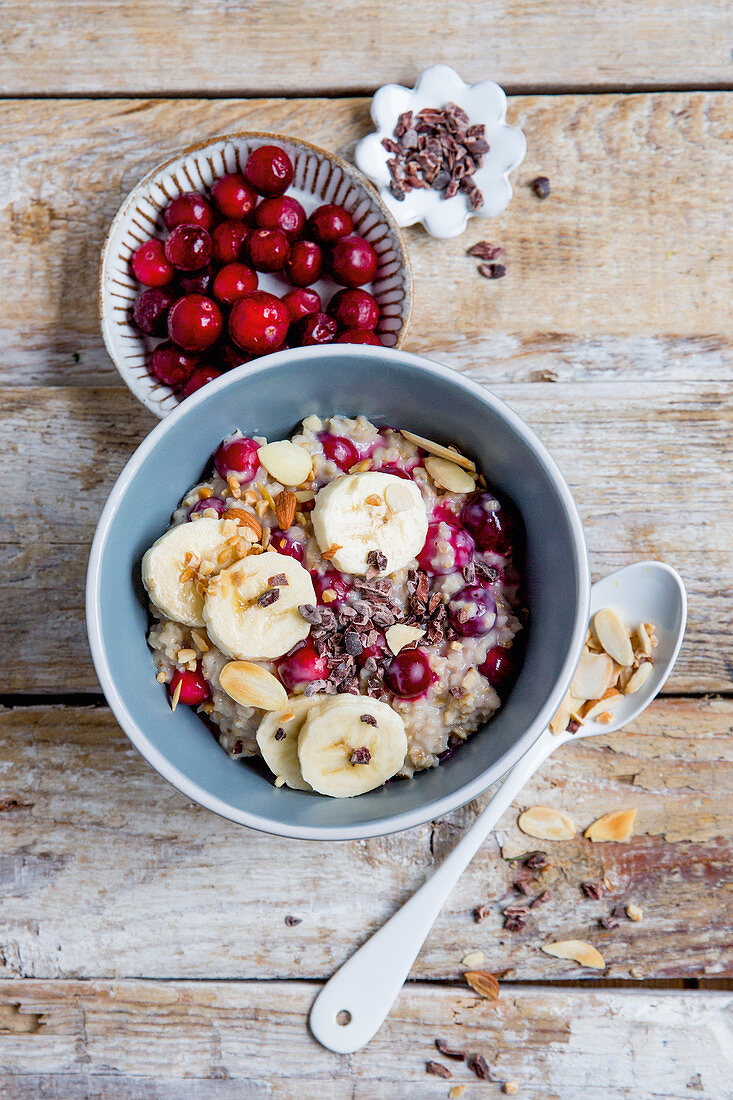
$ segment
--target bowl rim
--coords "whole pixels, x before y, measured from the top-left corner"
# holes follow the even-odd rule
[[[414,277],[408,251],[400,226],[382,198],[380,191],[362,170],[339,155],[301,138],[275,132],[252,130],[238,130],[225,132],[191,144],[157,163],[146,172],[123,198],[105,233],[99,256],[97,294],[97,315],[107,353],[121,379],[137,400],[162,420],[174,410],[164,411],[148,392],[144,396],[138,392],[126,367],[121,363],[113,345],[111,331],[115,323],[107,308],[108,294],[105,289],[105,275],[112,238],[139,194],[150,186],[155,177],[171,165],[219,143],[253,139],[287,143],[298,146],[332,162],[356,185],[361,187],[377,205],[392,237],[400,261],[404,291],[403,320],[397,333],[395,345],[388,350],[400,350],[406,339],[414,308]],[[150,384],[154,382],[151,375]]]
[[[430,359],[395,349],[381,349],[367,345],[349,347],[349,354],[364,359],[384,354],[457,386],[485,403],[501,416],[535,454],[550,477],[571,531],[578,580],[575,619],[570,643],[559,676],[533,723],[520,735],[509,750],[457,790],[414,809],[388,815],[370,823],[333,827],[295,826],[232,807],[188,778],[150,742],[146,734],[133,718],[117,688],[103,645],[100,612],[101,566],[112,521],[132,478],[165,434],[183,417],[193,414],[200,403],[217,390],[224,390],[245,376],[277,368],[284,359],[301,360],[343,354],[343,346],[327,345],[285,350],[233,369],[192,395],[159,422],[135,450],[118,477],[103,508],[92,542],[86,580],[86,625],[94,666],[110,709],[125,734],[154,769],[185,796],[222,817],[261,832],[296,839],[319,840],[355,840],[390,834],[423,824],[460,807],[480,796],[523,757],[541,736],[568,689],[578,661],[587,629],[590,595],[590,570],[583,526],[572,494],[556,463],[538,437],[510,407],[478,383]]]

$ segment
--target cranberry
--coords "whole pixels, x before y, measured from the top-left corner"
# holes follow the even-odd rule
[[[208,264],[198,271],[185,274],[180,276],[178,280],[178,288],[182,294],[190,294],[195,293],[208,295],[212,284],[214,273],[212,265]]]
[[[343,344],[361,344],[377,346],[383,346],[383,342],[377,334],[370,331],[353,329],[341,333],[336,339],[336,343]]]
[[[386,465],[379,467],[379,472],[388,474],[399,477],[406,480],[412,480],[409,472],[403,467],[392,464],[386,464]]]
[[[372,281],[377,274],[378,266],[378,257],[373,247],[363,238],[353,235],[339,239],[334,246],[331,259],[331,270],[335,280],[350,287],[357,287]]]
[[[198,359],[189,355],[169,341],[165,341],[157,346],[150,355],[149,364],[150,371],[159,381],[176,389],[187,382],[198,364]]]
[[[210,230],[214,221],[213,212],[207,199],[201,194],[197,192],[187,192],[170,201],[164,212],[164,220],[168,230],[172,230],[181,225],[197,225],[206,230]]]
[[[229,340],[226,340],[215,349],[212,349],[212,353],[215,353],[221,364],[223,370],[228,371],[250,360],[251,355],[240,348]]]
[[[259,271],[272,272],[281,270],[287,259],[290,251],[290,245],[285,235],[280,230],[260,229],[253,232],[248,241],[249,256],[253,267]]]
[[[214,464],[217,471],[224,480],[231,476],[235,476],[240,483],[249,483],[254,479],[259,468],[259,460],[257,455],[260,445],[255,440],[241,435],[235,434],[224,439],[215,453],[214,458]]]
[[[218,178],[210,188],[211,197],[220,214],[226,219],[241,220],[245,219],[254,208],[257,201],[257,194],[241,173],[229,173]]]
[[[320,278],[323,266],[323,255],[319,245],[310,241],[301,240],[296,242],[291,246],[290,253],[284,265],[284,272],[289,281],[296,286],[303,287],[310,285]]]
[[[235,343],[249,351],[264,354],[279,348],[285,340],[290,322],[290,316],[286,307],[276,296],[263,291],[257,291],[234,304],[229,321],[230,334]]]
[[[131,264],[135,276],[139,282],[148,287],[158,288],[166,285],[171,282],[175,274],[175,269],[166,258],[163,242],[156,238],[152,238],[139,246],[132,255]]]
[[[202,365],[195,370],[181,391],[181,397],[184,399],[191,395],[211,381],[221,376],[223,371],[209,365]]]
[[[294,326],[294,338],[300,346],[307,346],[324,344],[333,342],[337,329],[336,322],[326,314],[322,312],[307,315]]]
[[[212,300],[200,294],[191,294],[177,300],[168,313],[168,333],[171,339],[186,351],[195,352],[204,350],[214,344],[221,334],[222,326],[222,316],[219,306]]]
[[[432,682],[433,677],[429,662],[425,653],[418,649],[405,649],[396,655],[388,667],[385,678],[388,689],[401,698],[412,699],[424,694]]]
[[[379,320],[379,306],[374,296],[363,290],[354,288],[347,288],[336,292],[329,302],[328,309],[329,314],[334,317],[340,327],[345,330],[374,330]]]
[[[291,196],[282,195],[277,197],[265,198],[255,209],[255,221],[258,228],[273,229],[278,229],[286,235],[290,241],[294,241],[302,235],[306,220],[305,212],[301,204]]]
[[[442,521],[429,524],[425,543],[418,557],[419,565],[430,575],[445,575],[465,568],[471,558],[475,548],[474,542],[470,535],[463,529]]]
[[[461,514],[461,522],[472,535],[481,550],[504,554],[510,551],[519,534],[519,518],[514,506],[505,496],[491,492],[480,492],[472,495],[464,504]]]
[[[477,585],[470,585],[462,588],[451,597],[448,607],[451,624],[459,634],[472,637],[488,633],[492,628],[496,620],[496,603],[491,593],[484,587]]]
[[[223,267],[218,271],[213,284],[213,294],[222,303],[229,305],[253,292],[257,289],[258,281],[256,273],[249,267],[242,263],[234,262]]]
[[[322,573],[314,570],[311,574],[318,601],[334,608],[338,608],[347,603],[351,588],[340,572],[333,569],[328,569]],[[324,600],[323,595],[329,590],[337,598]]]
[[[521,650],[516,644],[510,649],[500,646],[493,647],[489,650],[483,663],[478,667],[478,671],[483,675],[502,698],[506,696],[516,679],[521,663]]]
[[[321,310],[321,300],[319,294],[312,289],[296,288],[285,294],[282,300],[288,310],[292,321],[297,321],[307,315]]]
[[[277,669],[280,680],[288,691],[292,691],[295,686],[328,677],[328,664],[325,654],[319,657],[311,640],[307,640],[304,646],[288,656],[283,657],[278,664]]]
[[[214,260],[221,264],[225,264],[237,261],[244,255],[246,244],[252,231],[240,221],[229,220],[223,222],[216,226],[212,232],[212,252]]]
[[[195,671],[174,671],[169,686],[169,691],[172,698],[180,682],[181,687],[178,702],[196,707],[210,698],[210,688],[199,668]]]
[[[389,653],[385,636],[380,631],[377,640],[372,644],[363,648],[361,654],[355,657],[358,665],[361,669],[369,658],[373,657],[378,661]]]
[[[227,509],[226,503],[221,497],[212,496],[208,498],[199,500],[188,510],[188,519],[190,520],[193,515],[206,511],[208,509],[212,509],[216,511],[218,516],[221,517]]]
[[[175,299],[174,295],[168,288],[152,288],[142,292],[135,300],[132,312],[135,325],[145,334],[150,336],[164,335],[168,312]]]
[[[316,209],[311,215],[308,222],[308,234],[317,242],[323,244],[332,244],[340,238],[351,234],[353,230],[353,219],[349,213],[344,207],[333,204],[324,204]]]
[[[263,195],[277,196],[285,193],[293,178],[293,166],[288,156],[282,148],[272,145],[263,145],[253,151],[248,158],[245,168],[245,175],[250,184]]]
[[[302,563],[304,556],[304,544],[298,541],[289,533],[284,532],[278,528],[272,528],[270,534],[270,544],[277,552],[293,558],[297,561]]]
[[[360,455],[352,441],[345,437],[334,435],[328,432],[322,432],[318,436],[326,458],[334,462],[342,471],[346,472],[359,461]]]
[[[170,234],[166,240],[164,248],[166,257],[170,263],[179,270],[188,271],[197,271],[208,263],[212,254],[212,242],[209,233],[201,227],[196,225],[178,225]]]

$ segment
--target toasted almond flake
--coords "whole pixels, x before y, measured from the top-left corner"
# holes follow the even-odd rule
[[[569,816],[563,812],[550,807],[542,806],[533,806],[522,813],[518,820],[518,826],[526,834],[539,839],[557,840],[573,838],[577,832],[575,824]]]
[[[165,671],[161,669],[157,674],[156,679],[158,683],[165,683],[167,678]]]
[[[570,687],[570,694],[577,700],[579,704],[590,699],[600,699],[612,684],[614,663],[606,653],[595,654],[585,651],[581,657]]]
[[[273,511],[275,510],[275,501],[267,485],[261,482],[258,487],[262,497]]]
[[[193,660],[188,662],[186,666],[187,670],[193,672],[197,671],[197,660]]]
[[[371,469],[372,464],[371,459],[367,458],[356,463],[347,471],[351,474],[361,472],[365,472]]]
[[[604,815],[595,821],[586,829],[584,834],[585,838],[590,839],[595,842],[608,841],[625,841],[631,837],[637,812],[636,808],[616,811]]]
[[[605,876],[602,881],[604,888],[608,893],[612,894],[615,890],[615,886],[608,876]]]
[[[636,634],[639,651],[645,656],[652,656],[652,648],[650,636],[645,623],[640,623],[637,627]]]
[[[516,1095],[519,1090],[519,1084],[515,1081],[506,1081],[503,1086],[503,1091],[505,1094]]]
[[[171,700],[171,711],[174,712],[179,702],[180,697],[181,693],[183,680],[180,678],[174,690]]]
[[[466,981],[473,990],[481,996],[493,1000],[499,999],[500,989],[499,984],[494,975],[486,971],[478,970],[469,970],[464,973],[464,977]]]
[[[263,531],[261,542],[261,547],[263,550],[268,548],[271,540],[271,528],[265,527]]]
[[[452,1087],[449,1092],[448,1095],[449,1100],[461,1100],[466,1091],[466,1085],[461,1084]]]
[[[624,690],[626,694],[632,694],[638,691],[645,685],[652,675],[653,671],[653,664],[649,661],[644,661],[633,673],[627,682]]]
[[[368,495],[365,499],[365,503],[372,506],[377,506],[382,503],[382,499],[380,495],[374,493]]]
[[[612,718],[617,706],[624,697],[621,693],[614,689],[610,689],[601,699],[596,701],[589,701],[583,705],[582,712],[584,722],[597,721],[600,715],[610,713]]]
[[[310,454],[302,447],[288,440],[283,440],[267,444],[259,448],[257,453],[259,460],[262,465],[274,479],[284,486],[299,486],[312,474],[312,460]]]
[[[232,536],[236,537],[238,528],[235,521],[224,518],[222,521],[221,531],[224,538],[228,540]]]
[[[296,499],[299,503],[304,503],[314,499],[316,494],[311,490],[297,490],[293,493]]]
[[[594,629],[603,648],[619,665],[626,666],[633,664],[634,655],[628,631],[614,608],[607,607],[596,612],[593,621]]]
[[[192,636],[193,642],[201,653],[206,653],[209,649],[207,641],[198,631],[192,630]]]
[[[388,485],[385,491],[384,497],[389,510],[393,513],[397,513],[408,510],[414,506],[414,498],[412,493],[399,479],[393,483]]]
[[[328,550],[322,552],[322,557],[325,559],[330,561],[342,547],[340,544],[332,543]]]
[[[462,960],[462,964],[470,969],[473,969],[480,966],[484,960],[484,953],[477,949],[476,951],[472,951],[465,955]]]
[[[185,583],[193,578],[194,574],[194,570],[190,567],[186,567],[181,571],[179,575],[179,579],[181,583]]]
[[[430,476],[437,485],[451,492],[462,493],[471,493],[475,488],[475,478],[463,468],[454,461],[430,455],[425,461],[425,468]]]
[[[231,548],[220,550],[217,554],[217,563],[222,565],[226,562],[228,562],[231,557]]]
[[[282,684],[269,672],[261,666],[248,661],[231,661],[222,668],[219,677],[220,686],[234,701],[243,705],[270,711],[285,709],[287,703],[287,694]]]
[[[277,776],[274,782],[275,787],[279,788],[285,785],[286,781],[283,776]]]
[[[303,512],[298,511],[296,514],[296,521],[300,526],[304,527],[307,521],[305,516]]]
[[[252,489],[246,491],[243,497],[244,500],[251,505],[253,505],[260,499],[256,491]]]
[[[406,430],[401,430],[402,436],[430,454],[446,459],[470,471],[475,473],[476,469],[475,463],[461,454],[454,448],[445,446]]]
[[[254,506],[256,512],[258,517],[262,518],[268,510],[270,506],[267,500],[263,499],[259,499]]]
[[[235,499],[240,499],[242,495],[241,490],[240,483],[234,475],[229,475],[226,480],[232,495]]]
[[[568,692],[564,698],[558,710],[551,720],[549,726],[551,733],[557,736],[565,731],[572,715],[576,713],[581,705],[581,701],[576,699]]]
[[[585,941],[575,940],[559,941],[544,945],[540,948],[543,952],[553,957],[575,961],[583,966],[599,969],[604,969],[606,964],[600,952],[593,946]]]
[[[177,656],[179,662],[183,664],[196,660],[197,656],[196,652],[192,649],[188,648],[179,649]]]
[[[627,916],[631,921],[640,922],[643,918],[643,909],[639,906],[633,903],[632,903],[625,907]]]
[[[332,602],[337,599],[337,593],[331,588],[324,590],[321,597],[322,601],[327,604]]]
[[[654,624],[648,623],[643,623],[651,643],[653,649],[658,645],[658,640],[655,632],[655,628]]]
[[[456,640],[452,640],[449,644],[448,648],[452,651],[457,652],[462,651],[463,647],[462,643]]]
[[[288,712],[281,715],[279,719],[283,722],[291,721],[295,716],[295,712]]]
[[[407,645],[420,639],[425,635],[425,630],[401,624],[396,624],[388,628],[385,633],[385,638],[389,648],[395,656]]]
[[[213,495],[213,491],[210,487],[202,486],[198,491],[199,499],[210,499]]]

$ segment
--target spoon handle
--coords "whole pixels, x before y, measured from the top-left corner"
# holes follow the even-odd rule
[[[315,1037],[324,1047],[339,1053],[350,1053],[362,1048],[377,1032],[389,1013],[430,930],[454,886],[477,851],[515,797],[543,762],[564,739],[545,730],[532,747],[507,774],[492,799],[443,863],[417,891],[329,980],[316,999],[310,1013],[310,1028]]]

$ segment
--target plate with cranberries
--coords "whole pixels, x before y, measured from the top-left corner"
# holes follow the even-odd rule
[[[230,369],[276,351],[330,343],[369,344],[399,349],[405,338],[412,306],[412,276],[406,249],[394,217],[357,169],[337,156],[298,139],[263,133],[237,133],[193,146],[150,171],[124,201],[111,225],[102,254],[99,301],[102,330],[107,350],[129,389],[156,415],[163,418],[185,398]]]

